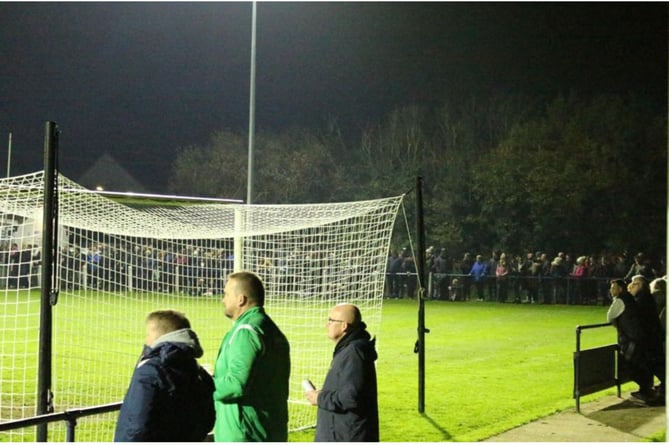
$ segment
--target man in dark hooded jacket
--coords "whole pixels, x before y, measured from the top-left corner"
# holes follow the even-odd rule
[[[351,304],[340,304],[331,309],[327,324],[328,337],[336,343],[331,365],[322,388],[306,391],[306,398],[313,405],[318,405],[316,433],[315,441],[379,442],[379,428],[376,373],[374,361],[378,358],[375,348],[375,341],[366,330],[366,324],[362,321],[359,309]]]
[[[633,296],[638,308],[639,313],[646,336],[647,342],[647,348],[651,370],[655,376],[659,379],[660,383],[656,388],[659,392],[662,399],[664,399],[665,387],[664,381],[666,376],[665,361],[665,347],[664,342],[666,334],[660,320],[658,309],[654,299],[651,294],[649,285],[645,276],[641,275],[636,275],[628,285],[628,292]]]
[[[639,391],[630,393],[633,397],[647,403],[652,403],[658,398],[653,389],[653,374],[650,367],[650,361],[648,349],[648,337],[644,328],[638,305],[631,294],[627,291],[623,280],[611,280],[610,287],[610,293],[613,299],[612,303],[607,312],[607,321],[613,324],[617,329],[619,350],[629,371],[631,379],[639,385]]]
[[[215,419],[213,399],[214,385],[212,377],[195,360],[204,354],[197,336],[191,328],[188,319],[180,312],[170,310],[154,311],[148,315],[146,323],[146,345],[134,372],[120,411],[114,438],[115,442],[188,442],[203,441],[214,426]]]

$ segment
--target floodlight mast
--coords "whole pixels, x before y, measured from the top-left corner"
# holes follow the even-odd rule
[[[247,178],[247,195],[246,204],[252,204],[253,193],[254,169],[254,153],[255,131],[255,93],[256,71],[256,26],[257,8],[256,1],[252,1],[252,8],[251,52],[250,71],[249,113],[248,157]],[[235,237],[233,249],[233,270],[236,272],[242,270],[243,260],[243,238],[239,237]],[[238,221],[236,213],[235,227],[240,230],[244,229],[238,225],[246,222],[244,221]]]
[[[250,80],[249,107],[249,124],[248,147],[248,161],[247,184],[247,204],[252,204],[253,188],[253,171],[255,132],[255,93],[256,71],[256,26],[257,6],[255,0],[252,3],[252,21],[251,44]]]
[[[6,177],[9,178],[10,176],[11,157],[12,145],[12,134],[10,131],[8,139],[8,147],[7,164]]]

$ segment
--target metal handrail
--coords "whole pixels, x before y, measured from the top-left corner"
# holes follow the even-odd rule
[[[601,327],[610,326],[613,324],[609,322],[605,322],[607,323],[602,323],[586,325],[578,325],[576,328],[576,352],[580,351],[581,341],[581,331],[589,329],[597,328]]]
[[[590,329],[612,326],[613,324],[609,322],[605,322],[603,323],[585,325],[578,325],[576,328],[576,346],[574,364],[575,383],[574,384],[574,396],[576,404],[576,412],[580,413],[580,396],[581,398],[580,385],[576,382],[580,382],[581,369],[580,362],[575,358],[583,352],[581,349],[581,335],[582,331]],[[621,395],[621,381],[618,374],[618,368],[616,363],[615,381],[615,385],[617,389],[617,394],[619,398]],[[614,343],[604,346],[604,348],[608,347],[612,347],[616,345],[615,341]],[[617,364],[617,357],[614,358]]]
[[[58,413],[45,414],[27,418],[9,421],[0,423],[0,432],[45,424],[53,422],[66,421],[66,442],[75,442],[75,429],[78,418],[120,410],[123,402],[116,402],[85,408],[79,408],[71,409]]]

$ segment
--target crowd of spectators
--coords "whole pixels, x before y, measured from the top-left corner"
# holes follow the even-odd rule
[[[29,244],[20,247],[18,243],[5,243],[0,246],[0,277],[7,288],[25,288],[34,287],[39,284],[39,268],[41,264],[41,250],[36,246]]]
[[[221,248],[206,248],[195,245],[178,245],[158,247],[151,244],[133,243],[103,244],[98,243],[85,250],[73,246],[66,249],[61,255],[61,288],[76,289],[82,287],[112,291],[127,289],[149,292],[172,292],[193,295],[210,295],[223,289],[225,276],[233,270],[233,257]]]
[[[427,277],[428,282],[424,286],[428,293],[427,298],[456,301],[468,300],[525,303],[564,304],[609,304],[611,300],[608,290],[610,279],[619,278],[628,281],[635,275],[644,275],[649,281],[666,275],[663,261],[654,261],[641,251],[632,257],[626,253],[614,254],[572,256],[568,253],[560,252],[553,256],[546,252],[530,250],[523,255],[515,255],[494,250],[487,259],[482,254],[474,255],[468,252],[459,258],[450,257],[444,249],[436,250],[430,246],[425,252]],[[407,248],[399,252],[392,252],[388,258],[385,296],[389,298],[415,298],[418,285],[414,258]]]
[[[70,290],[88,289],[114,291],[125,289],[152,292],[174,292],[192,295],[212,294],[222,289],[224,277],[233,270],[233,257],[220,248],[205,248],[195,245],[173,245],[159,248],[149,243],[105,243],[99,242],[84,246],[72,245],[63,248],[57,260],[59,265],[57,273],[61,289]],[[28,244],[20,248],[16,242],[9,245],[0,246],[0,277],[6,288],[33,288],[39,286],[41,251],[39,247]]]
[[[233,245],[217,245],[207,240],[183,241],[174,242],[149,240],[129,241],[104,240],[104,242],[88,241],[71,243],[59,251],[57,276],[60,290],[101,290],[113,292],[123,290],[146,292],[176,293],[190,295],[220,295],[225,284],[225,279],[234,269]],[[311,248],[296,248],[291,250],[267,252],[249,260],[256,263],[256,271],[264,280],[277,284],[282,291],[293,292],[296,285],[316,289],[331,276],[344,273],[349,275],[353,281],[363,279],[356,261],[338,261],[334,254],[326,258],[322,257],[324,253]],[[41,257],[39,247],[27,245],[21,248],[15,243],[10,246],[0,244],[0,288],[32,288],[39,287]]]
[[[608,289],[610,279],[630,280],[633,275],[644,275],[649,281],[665,275],[665,266],[662,260],[654,261],[642,252],[632,256],[627,254],[585,255],[574,257],[568,253],[560,252],[553,256],[541,251],[529,251],[520,256],[494,250],[487,258],[480,254],[465,253],[460,257],[449,256],[445,250],[429,247],[425,252],[427,276],[427,298],[456,301],[476,300],[501,302],[559,304],[609,304],[611,300]],[[203,246],[197,242],[165,243],[123,241],[113,242],[71,243],[60,252],[57,276],[60,281],[60,288],[68,290],[91,289],[114,291],[129,289],[150,292],[172,292],[193,295],[208,295],[221,293],[226,276],[233,271],[232,246]],[[38,246],[3,243],[0,247],[0,284],[8,288],[26,288],[39,286],[41,252]],[[387,298],[415,298],[419,287],[415,260],[408,248],[388,255],[385,292]],[[258,272],[263,275],[300,276],[304,280],[308,274],[300,272],[300,265],[320,260],[306,257],[300,262],[296,252],[285,252],[277,257],[259,260]],[[334,268],[337,261],[333,258],[321,264],[322,268]]]

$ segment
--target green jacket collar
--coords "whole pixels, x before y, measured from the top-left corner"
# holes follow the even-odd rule
[[[248,319],[252,317],[257,314],[264,314],[264,310],[263,307],[257,306],[256,306],[247,310],[235,321],[234,325],[237,325],[242,323],[246,323]]]

